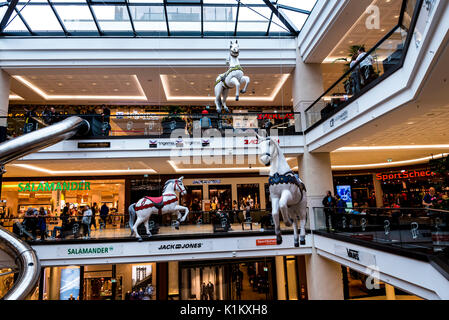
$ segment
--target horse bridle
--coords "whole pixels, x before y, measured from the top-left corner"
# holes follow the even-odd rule
[[[268,156],[270,160],[269,161],[266,165],[266,166],[270,166],[271,165],[271,161],[272,157],[270,152],[266,152],[264,155]],[[267,137],[266,136],[265,141],[269,141],[269,150],[271,146],[271,139],[270,137]]]
[[[175,191],[178,190],[181,194],[182,195],[184,193],[186,193],[186,189],[182,190],[184,189],[181,189],[181,187],[178,182],[180,180],[176,179],[175,182]]]

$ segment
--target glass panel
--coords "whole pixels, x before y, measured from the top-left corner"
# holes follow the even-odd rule
[[[63,31],[57,19],[47,2],[45,5],[40,5],[32,4],[37,2],[42,3],[41,1],[36,1],[31,0],[30,4],[25,6],[23,5],[17,5],[17,9],[21,12],[22,16],[30,27],[32,31],[36,32],[43,31]]]
[[[409,29],[414,12],[416,5],[417,0],[408,0],[406,4],[406,6],[402,22],[402,25],[407,29]]]
[[[2,6],[4,7],[0,7],[0,21],[2,20],[4,15],[6,12],[8,8],[8,6]]]
[[[163,0],[128,0],[130,4],[131,3],[148,3],[163,4]]]
[[[235,26],[235,22],[237,10],[237,6],[229,7],[215,7],[205,6],[203,10],[204,14],[203,16],[204,20],[204,31],[206,32],[210,31],[217,32],[234,32]]]
[[[263,8],[259,7],[250,9],[246,7],[241,6],[239,10],[238,22],[237,29],[238,32],[266,32],[268,27],[268,22],[270,18],[271,14],[271,10],[268,8]]]
[[[13,12],[9,21],[5,29],[5,32],[28,32],[28,30],[23,22],[20,18],[16,13],[17,12]]]
[[[285,26],[279,19],[277,16],[273,15],[272,17],[272,21],[270,27],[270,36],[272,33],[276,33],[281,32],[279,33],[289,32],[289,31]]]
[[[407,33],[402,28],[397,28],[395,32],[378,46],[369,56],[364,53],[357,53],[353,58],[357,60],[352,61],[346,65],[348,71],[356,62],[361,60],[359,67],[355,67],[355,69],[343,79],[334,85],[326,95],[322,97],[320,101],[313,106],[310,110],[306,111],[306,118],[307,128],[322,119],[326,119],[342,109],[340,107],[355,95],[357,95],[372,82],[384,74],[395,68],[400,63],[403,53]]]
[[[68,31],[96,31],[97,29],[95,24],[91,13],[88,7],[83,5],[59,5],[55,4],[54,7],[63,23],[65,27]]]
[[[167,30],[164,10],[164,6],[130,6],[131,15],[136,31],[145,31],[166,32]]]
[[[126,6],[110,6],[96,5],[91,7],[93,8],[98,22],[102,31],[132,31],[132,27],[129,20],[129,16],[127,11]]]
[[[169,25],[170,32],[175,31],[194,31],[201,32],[201,6],[167,6],[167,13]]]
[[[284,13],[291,22],[292,23],[299,29],[297,30],[301,30],[303,26],[309,15],[296,12],[289,10],[279,9],[280,12]]]

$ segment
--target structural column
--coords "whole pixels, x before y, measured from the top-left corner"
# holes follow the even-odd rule
[[[376,200],[376,207],[380,208],[383,207],[383,192],[381,184],[381,181],[378,180],[375,173],[374,175],[373,173],[373,181],[375,194]]]
[[[341,265],[335,262],[322,257],[313,249],[312,255],[306,256],[305,259],[307,279],[308,300],[343,300],[344,296],[343,281]]]
[[[9,101],[10,83],[10,75],[4,71],[0,69],[0,143],[6,140],[7,119],[5,118],[8,114]]]

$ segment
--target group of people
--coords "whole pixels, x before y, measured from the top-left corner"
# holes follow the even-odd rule
[[[51,107],[45,106],[39,117],[37,107],[24,107],[25,122],[23,129],[23,134],[38,130],[40,122],[43,126],[50,126],[66,118],[67,116],[58,111],[52,106]],[[108,136],[111,129],[110,122],[110,109],[104,106],[99,109],[83,107],[79,107],[75,110],[75,114],[90,122],[91,127],[91,134],[94,136]]]
[[[367,54],[363,46],[358,49],[358,51],[351,57],[350,68],[352,69],[350,77],[350,87],[347,93],[350,94],[355,95],[359,93],[363,87],[373,80],[376,74],[373,66],[374,60],[372,56]],[[357,67],[353,68],[360,60],[361,62]]]
[[[201,300],[214,300],[214,295],[215,287],[213,283],[209,280],[207,284],[204,282],[202,283],[201,288],[201,293],[200,291],[201,296]]]
[[[152,284],[148,284],[145,289],[141,288],[138,291],[134,290],[132,292],[128,291],[125,295],[125,300],[152,300],[154,292],[154,288]]]
[[[85,239],[89,239],[91,236],[91,227],[97,229],[96,220],[96,215],[98,212],[101,219],[99,227],[101,229],[106,228],[106,223],[109,212],[108,206],[104,203],[99,209],[96,203],[93,203],[92,207],[88,205],[80,207],[75,206],[74,204],[66,203],[59,217],[62,225],[56,225],[53,229],[50,236],[48,231],[48,219],[54,218],[44,207],[40,207],[39,210],[30,206],[25,213],[23,221],[19,226],[14,226],[20,229],[14,231],[19,234],[24,233],[19,230],[23,227],[26,232],[30,234],[33,239],[37,239],[38,232],[41,238],[37,240],[44,240],[47,238],[56,239],[59,231],[59,238],[65,238],[67,231],[74,233],[74,225],[77,224],[82,228],[82,235]]]

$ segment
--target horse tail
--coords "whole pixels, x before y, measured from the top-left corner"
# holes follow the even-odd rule
[[[131,204],[128,209],[129,215],[129,226],[131,230],[134,225],[135,219],[136,217],[135,204]]]

